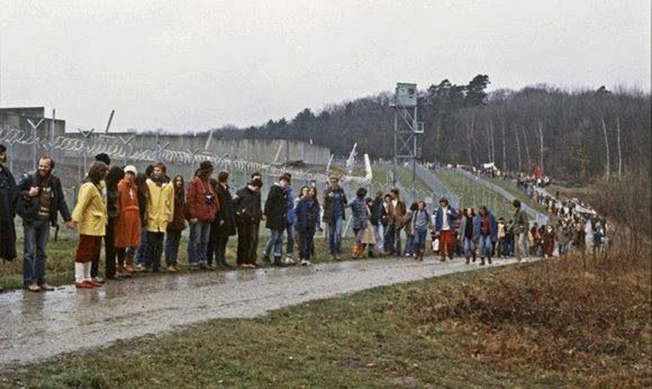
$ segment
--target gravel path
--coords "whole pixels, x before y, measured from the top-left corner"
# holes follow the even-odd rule
[[[36,294],[20,290],[0,295],[0,367],[37,361],[63,353],[90,347],[105,345],[120,339],[129,339],[173,330],[185,325],[218,318],[248,318],[263,315],[268,311],[313,300],[333,297],[379,286],[407,282],[465,271],[481,269],[477,264],[464,265],[462,259],[442,263],[431,256],[421,263],[404,259],[371,260],[321,264],[308,267],[276,268],[219,272],[208,272],[152,277],[109,283],[102,288],[90,290],[77,290],[72,286],[64,286],[53,292]],[[494,260],[494,267],[514,263],[513,259]]]

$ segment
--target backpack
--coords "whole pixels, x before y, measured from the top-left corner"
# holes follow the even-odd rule
[[[38,196],[33,197],[27,196],[19,195],[16,200],[16,214],[20,216],[23,220],[27,221],[31,221],[35,216],[39,207],[39,203]],[[29,187],[37,186],[37,184],[34,175],[28,174],[26,176],[29,182]]]

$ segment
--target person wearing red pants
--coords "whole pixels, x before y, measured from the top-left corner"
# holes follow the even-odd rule
[[[108,172],[108,167],[104,162],[96,161],[90,167],[87,178],[80,187],[77,203],[72,214],[72,219],[77,226],[80,235],[75,260],[75,287],[87,289],[102,286],[100,282],[94,282],[91,277],[91,267],[92,261],[100,257],[102,239],[106,233],[106,227],[108,219],[106,201],[102,195],[102,188],[101,183],[105,178]]]
[[[444,197],[442,197],[439,202],[440,206],[435,210],[435,218],[434,231],[439,234],[440,244],[439,252],[441,261],[445,261],[447,257],[452,260],[454,252],[455,239],[454,239],[453,234],[455,229],[454,220],[459,217],[458,211],[449,204],[448,200]]]

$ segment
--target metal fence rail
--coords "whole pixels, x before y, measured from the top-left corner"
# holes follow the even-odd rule
[[[427,185],[431,188],[433,197],[436,199],[443,196],[447,198],[449,202],[453,207],[458,208],[460,203],[459,197],[450,189],[437,178],[429,169],[422,165],[418,164],[416,166],[416,173],[419,178]]]
[[[517,198],[509,192],[503,188],[465,170],[457,168],[458,172],[463,175],[477,183],[499,194],[503,197],[510,202]],[[536,222],[540,225],[546,225],[548,222],[548,216],[527,205],[522,203],[522,207],[525,212]]]

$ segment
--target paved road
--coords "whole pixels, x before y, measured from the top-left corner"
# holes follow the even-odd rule
[[[173,330],[185,325],[218,318],[247,318],[263,315],[268,311],[313,300],[338,296],[374,287],[412,281],[459,272],[480,269],[478,265],[464,265],[461,259],[443,263],[431,257],[421,263],[406,259],[371,260],[321,264],[308,267],[278,268],[221,272],[209,272],[152,277],[110,283],[101,288],[90,290],[77,290],[72,286],[64,286],[54,292],[35,294],[20,290],[0,295],[0,367],[37,361],[63,353],[90,347],[105,345],[120,339],[129,339]],[[495,267],[513,263],[514,259],[495,260]]]

